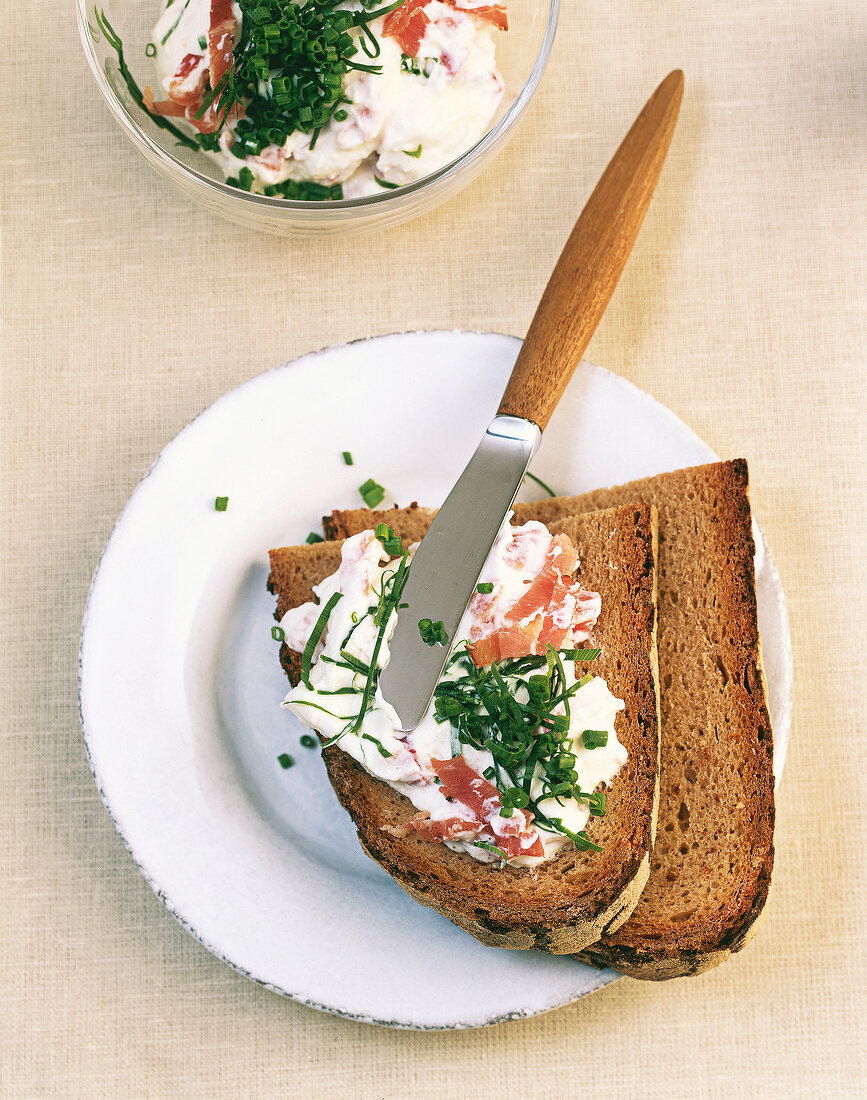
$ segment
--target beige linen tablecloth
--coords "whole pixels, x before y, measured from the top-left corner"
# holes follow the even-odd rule
[[[775,1097],[865,1095],[865,1014],[864,552],[865,178],[867,167],[867,13],[861,0],[565,0],[560,34],[542,89],[510,147],[479,181],[440,211],[372,240],[286,242],[230,227],[189,204],[147,169],[120,135],[85,69],[69,2],[6,0],[3,147],[4,400],[2,829],[0,1095],[11,1097],[302,1097],[345,1098]],[[621,136],[655,83],[675,66],[687,72],[687,93],[669,164],[629,268],[588,354],[672,407],[720,454],[749,458],[755,511],[770,541],[789,601],[796,675],[792,741],[779,795],[776,874],[763,931],[742,954],[707,975],[663,985],[623,981],[554,1014],[471,1033],[401,1033],[329,1017],[266,992],[215,959],[176,923],[139,875],[102,807],[86,763],[75,704],[79,624],[91,575],[118,512],[156,455],[186,422],[225,390],[290,357],[335,342],[398,330],[455,327],[522,334],[571,223]]]

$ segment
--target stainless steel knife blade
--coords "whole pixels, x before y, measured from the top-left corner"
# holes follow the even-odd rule
[[[448,639],[453,640],[493,543],[512,504],[541,439],[541,429],[531,421],[513,416],[497,416],[490,424],[478,448],[439,511],[413,559],[391,645],[391,658],[379,677],[382,693],[398,714],[401,731],[412,731],[424,717],[449,654],[450,646],[428,645],[422,638],[418,623],[424,618],[443,622]]]

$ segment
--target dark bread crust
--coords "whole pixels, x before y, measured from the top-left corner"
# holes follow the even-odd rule
[[[560,522],[555,528],[569,534],[579,550],[581,584],[603,594],[603,616],[596,634],[603,656],[583,669],[605,676],[613,693],[626,701],[627,711],[618,717],[618,735],[629,752],[628,760],[608,791],[606,817],[592,820],[589,833],[604,849],[602,853],[567,851],[538,870],[506,868],[501,871],[411,833],[397,836],[416,811],[409,801],[370,775],[336,745],[322,753],[336,794],[355,821],[363,848],[417,900],[438,910],[488,945],[523,949],[536,948],[562,954],[577,952],[623,922],[636,903],[648,876],[657,802],[659,735],[655,640],[656,516],[651,506],[639,505]],[[277,618],[287,609],[311,598],[310,587],[337,568],[340,543],[272,550],[269,586],[278,596]],[[387,513],[388,521],[406,540],[422,536],[432,514],[417,508],[404,526],[400,512]],[[283,645],[280,658],[291,681],[297,682],[300,658]],[[381,521],[364,510],[364,528]]]
[[[574,497],[563,497],[515,506],[515,522],[536,518],[551,524],[564,516],[641,500],[655,504],[659,513],[659,621],[658,644],[662,722],[660,817],[649,883],[629,920],[581,954],[583,960],[643,979],[659,980],[707,971],[741,949],[757,932],[771,881],[774,857],[773,741],[761,665],[747,461],[739,459],[677,471]],[[355,513],[336,512],[331,522],[350,534]]]

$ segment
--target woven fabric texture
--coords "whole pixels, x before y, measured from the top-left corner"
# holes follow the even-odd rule
[[[194,1097],[435,1098],[446,1095],[539,1100],[584,1094],[619,1098],[855,1096],[865,1082],[867,844],[863,684],[867,286],[867,37],[862,0],[564,0],[559,36],[542,88],[509,147],[479,180],[447,206],[376,240],[286,241],[214,221],[152,173],[123,139],[92,82],[80,47],[71,3],[6,0],[7,61],[1,75],[7,117],[2,191],[3,353],[3,565],[0,958],[0,1094],[11,1097]],[[668,164],[635,253],[587,356],[654,394],[724,456],[749,458],[755,510],[771,545],[789,601],[796,674],[791,748],[779,795],[776,875],[763,930],[741,955],[698,979],[659,984],[622,981],[557,1013],[481,1031],[423,1034],[389,1031],[323,1015],[258,988],[215,959],[174,921],[138,873],[99,800],[83,750],[76,703],[77,644],[88,584],[115,517],[159,451],[187,422],[225,390],[284,360],[332,343],[398,330],[453,327],[522,334],[573,221],[616,145],[652,88],[675,66],[687,72],[686,98]]]

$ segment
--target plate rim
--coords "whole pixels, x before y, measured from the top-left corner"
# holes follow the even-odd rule
[[[539,1007],[516,1009],[471,1021],[427,1024],[385,1019],[322,1002],[293,992],[254,974],[236,962],[199,932],[192,921],[181,912],[136,854],[124,833],[107,795],[90,743],[85,715],[84,688],[84,653],[94,594],[105,562],[112,550],[119,532],[145,485],[181,438],[200,421],[241,390],[258,385],[265,379],[343,349],[408,337],[464,336],[503,339],[521,345],[523,339],[510,334],[473,329],[451,328],[447,329],[412,329],[359,338],[319,347],[255,374],[220,394],[183,425],[164,445],[134,487],[115,521],[98,557],[86,596],[78,647],[77,694],[79,718],[87,762],[102,803],[133,864],[162,904],[180,925],[216,958],[260,987],[310,1008],[353,1021],[401,1030],[418,1031],[470,1030],[538,1016],[576,1002],[619,980],[623,976],[607,967],[592,974],[592,987],[576,995],[570,994]],[[791,720],[793,667],[788,610],[780,578],[762,530],[754,518],[754,525],[761,539],[765,565],[777,598],[784,628],[784,669],[788,687],[783,722],[785,733],[782,752],[775,764],[775,785],[779,783],[788,746]],[[622,376],[588,360],[582,360],[579,365],[620,385],[647,401],[709,454],[708,461],[720,461],[719,457],[691,427],[656,397]]]

